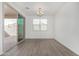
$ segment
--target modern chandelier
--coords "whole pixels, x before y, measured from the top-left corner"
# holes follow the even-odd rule
[[[38,8],[37,12],[37,16],[43,16],[44,14],[44,10],[42,8]]]

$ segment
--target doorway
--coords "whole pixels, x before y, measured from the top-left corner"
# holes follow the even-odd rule
[[[24,40],[25,36],[25,32],[24,34],[25,28],[25,27],[24,23],[25,25],[24,21],[25,21],[24,17],[19,14],[16,10],[7,4],[4,4],[4,34],[3,47],[4,52],[10,49],[20,42]]]

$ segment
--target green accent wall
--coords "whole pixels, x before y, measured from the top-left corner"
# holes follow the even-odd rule
[[[23,32],[23,20],[24,18],[22,16],[18,15],[18,32],[21,33]]]
[[[21,41],[23,39],[24,35],[24,18],[20,15],[18,15],[18,21],[17,19],[18,27],[18,41]]]

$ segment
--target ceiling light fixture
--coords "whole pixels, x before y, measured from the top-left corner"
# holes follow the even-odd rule
[[[43,16],[44,14],[44,10],[41,8],[40,7],[37,11],[37,16]]]

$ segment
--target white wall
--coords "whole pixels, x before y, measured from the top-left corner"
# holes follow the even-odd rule
[[[79,3],[68,3],[57,13],[55,19],[56,17],[55,22],[55,36],[56,40],[57,40],[70,49],[79,55]]]
[[[46,31],[35,31],[34,32],[32,23],[33,19],[39,19],[41,18],[40,17],[34,16],[26,16],[26,28],[25,26],[26,30],[25,28],[26,32],[25,35],[26,33],[26,38],[53,38],[54,36],[53,37],[54,33],[54,26],[53,28],[54,24],[54,20],[52,16],[45,16],[41,17],[42,18],[45,18],[43,19],[47,18],[48,20],[48,30]],[[52,26],[51,27],[51,25],[52,25]]]
[[[2,3],[0,1],[0,54],[2,54],[2,34],[3,36],[2,32],[3,34],[3,22],[2,11]]]

